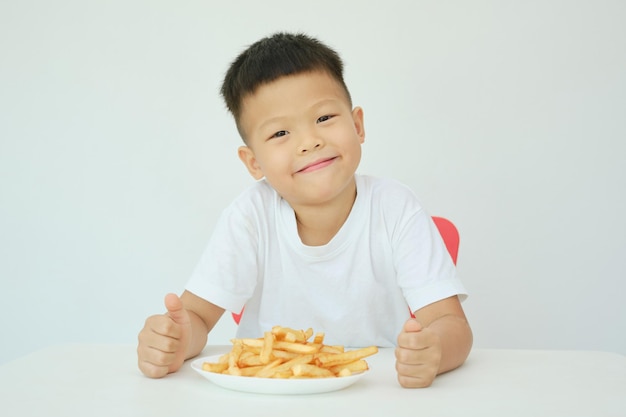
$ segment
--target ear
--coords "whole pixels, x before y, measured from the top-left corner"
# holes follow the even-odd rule
[[[238,148],[238,155],[241,161],[242,161],[253,178],[259,180],[264,177],[264,175],[257,161],[251,148],[247,146],[242,146]]]
[[[354,121],[355,130],[360,139],[360,144],[364,143],[365,138],[365,134],[363,114],[363,109],[360,107],[355,107],[352,112],[353,121]]]

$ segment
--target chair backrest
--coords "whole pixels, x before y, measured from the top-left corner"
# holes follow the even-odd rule
[[[433,216],[432,218],[441,235],[445,245],[455,265],[456,264],[460,239],[459,233],[455,225],[448,219],[441,217]],[[232,317],[238,325],[245,308],[238,314],[236,313],[232,313]]]
[[[449,220],[445,218],[433,216],[432,218],[440,233],[442,237],[448,251],[455,265],[456,264],[460,240],[459,232],[454,224]]]

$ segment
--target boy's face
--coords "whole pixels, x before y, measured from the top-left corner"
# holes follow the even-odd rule
[[[354,193],[354,174],[360,162],[362,144],[365,138],[362,108],[352,110],[346,94],[339,83],[326,73],[316,71],[281,78],[259,87],[257,91],[243,100],[242,110],[239,122],[247,144],[239,149],[239,156],[255,179],[265,178],[294,208],[300,205],[314,205],[328,203],[348,192]]]

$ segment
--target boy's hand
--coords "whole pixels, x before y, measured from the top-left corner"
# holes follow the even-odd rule
[[[181,367],[186,357],[187,350],[190,344],[191,336],[191,321],[188,313],[184,308],[182,302],[176,294],[167,294],[165,300],[166,314],[150,316],[145,322],[144,328],[140,332],[138,338],[138,364],[141,371],[147,376],[154,378],[159,378],[176,371]]]
[[[423,328],[419,322],[414,319],[410,319],[405,323],[402,331],[398,337],[398,345],[395,352],[396,360],[396,368],[400,385],[406,388],[421,388],[430,386],[438,373],[442,354],[441,342],[439,336],[434,332],[427,328]]]

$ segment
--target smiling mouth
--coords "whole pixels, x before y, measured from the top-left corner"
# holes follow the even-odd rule
[[[336,158],[337,157],[333,157],[331,158],[325,159],[318,161],[306,166],[300,170],[295,173],[307,173],[319,170],[328,166],[333,163]]]

